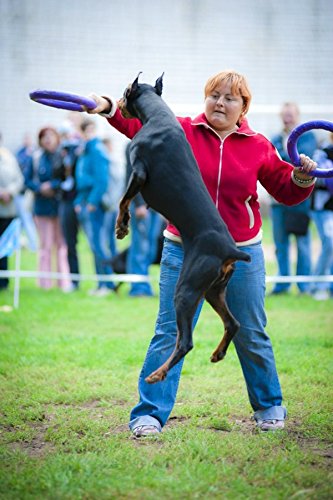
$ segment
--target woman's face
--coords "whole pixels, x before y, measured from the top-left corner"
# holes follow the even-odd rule
[[[58,135],[52,130],[46,130],[43,135],[40,141],[40,144],[42,148],[48,152],[52,152],[56,151],[57,147],[58,147],[59,143]]]
[[[239,119],[243,109],[243,98],[238,94],[233,94],[231,90],[231,84],[227,82],[223,82],[213,90],[205,99],[205,114],[208,121],[213,128],[218,131],[226,131],[234,129]]]

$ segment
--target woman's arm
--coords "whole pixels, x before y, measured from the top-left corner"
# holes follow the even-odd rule
[[[113,98],[111,98],[104,96],[99,96],[95,94],[88,95],[88,97],[96,102],[96,107],[92,110],[85,110],[90,114],[99,114],[107,119],[110,125],[130,139],[132,139],[141,128],[142,125],[139,119],[133,118],[129,119],[123,117],[117,105],[117,101]]]
[[[268,192],[272,196],[279,202],[288,205],[295,205],[305,200],[311,194],[316,179],[307,174],[318,166],[316,163],[305,155],[300,155],[302,169],[293,167],[290,163],[281,160],[274,147],[269,143],[267,147],[266,153],[263,157],[263,163],[259,173],[259,181]]]

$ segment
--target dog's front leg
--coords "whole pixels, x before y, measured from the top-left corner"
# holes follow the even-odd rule
[[[170,357],[156,370],[149,375],[145,380],[148,383],[153,384],[162,381],[166,378],[168,371],[180,361],[193,347],[193,341],[192,328],[193,318],[200,299],[200,295],[188,289],[187,285],[180,285],[175,295],[176,323],[177,321],[177,338],[175,348]]]
[[[139,193],[146,180],[146,176],[144,172],[140,172],[140,176],[135,170],[131,176],[125,193],[122,198],[119,204],[119,211],[118,216],[116,222],[116,235],[117,239],[123,239],[129,232],[129,228],[130,214],[129,209],[130,203],[135,196]]]

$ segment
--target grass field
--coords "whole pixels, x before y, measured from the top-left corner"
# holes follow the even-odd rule
[[[32,279],[22,280],[19,309],[8,313],[0,312],[0,386],[1,396],[0,419],[0,499],[213,499],[333,499],[332,456],[332,389],[333,301],[316,302],[309,296],[267,297],[268,332],[272,338],[285,401],[289,414],[285,430],[274,434],[258,433],[255,429],[240,368],[233,345],[223,362],[213,365],[208,361],[222,334],[220,321],[210,308],[205,306],[195,332],[195,347],[188,356],[184,366],[177,403],[164,432],[157,438],[137,440],[131,438],[127,426],[129,410],[137,401],[137,379],[145,352],[152,334],[159,299],[127,298],[127,284],[118,296],[102,298],[89,297],[86,290],[94,284],[85,282],[79,292],[66,296],[56,289],[45,291],[39,290]],[[82,259],[84,271],[91,272],[90,257],[82,241]],[[23,251],[22,269],[32,269],[34,256]],[[12,304],[12,289],[0,295],[0,305]],[[152,272],[156,287],[158,271],[156,266]],[[269,233],[265,238],[265,245],[270,246]],[[269,269],[274,272],[274,262],[268,262]]]

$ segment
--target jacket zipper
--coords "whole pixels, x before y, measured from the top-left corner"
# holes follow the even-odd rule
[[[221,177],[222,169],[222,159],[223,145],[223,141],[221,138],[220,151],[220,155],[219,164],[218,177],[216,195],[216,200],[215,204],[217,209],[218,209],[219,199],[219,193]]]
[[[249,217],[249,228],[252,229],[254,225],[254,214],[251,208],[250,203],[249,203],[251,199],[251,195],[245,200],[245,204]]]

